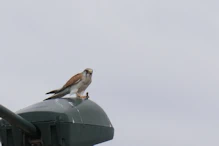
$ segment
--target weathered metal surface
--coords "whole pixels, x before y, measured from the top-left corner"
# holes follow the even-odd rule
[[[13,125],[19,128],[28,134],[33,136],[37,136],[37,130],[35,126],[31,123],[26,120],[20,116],[11,111],[5,107],[1,105],[0,106],[0,117],[4,119],[12,125]]]
[[[12,118],[9,118],[7,123],[7,115],[5,119],[0,120],[0,138],[4,145],[5,146],[21,146],[25,144],[25,146],[30,146],[30,142],[41,142],[45,146],[90,146],[113,139],[114,133],[114,129],[108,117],[101,107],[92,101],[88,100],[83,101],[79,99],[66,98],[60,99],[52,99],[37,103],[20,110],[15,113],[11,114]],[[40,133],[40,137],[39,139],[29,136],[25,134],[13,125],[29,125],[25,123],[19,124],[13,120],[10,122],[13,117],[19,117],[20,121],[25,121],[30,124],[36,126]],[[22,129],[26,133],[34,133],[35,129],[31,126],[32,128],[24,130],[23,126],[18,128]]]

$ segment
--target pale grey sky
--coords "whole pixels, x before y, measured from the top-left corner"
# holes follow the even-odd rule
[[[94,68],[93,82],[88,89],[91,99],[103,107],[115,128],[115,136],[113,140],[100,145],[104,146],[186,146],[210,146],[219,145],[218,137],[219,133],[219,118],[218,114],[219,108],[219,64],[219,45],[218,41],[219,37],[219,11],[218,7],[219,2],[214,0],[203,1],[197,0],[186,0],[180,1],[170,0],[160,1],[162,0],[150,1],[140,0],[136,1],[126,0],[108,1],[104,0],[82,1],[61,1],[55,0],[39,1],[1,1],[0,3],[0,61],[1,71],[0,75],[1,103],[14,111],[43,100],[46,92],[61,86],[73,75],[88,67]]]

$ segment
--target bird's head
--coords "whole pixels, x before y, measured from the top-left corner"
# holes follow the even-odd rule
[[[93,70],[90,68],[86,68],[83,72],[83,74],[87,76],[91,76],[93,74]]]

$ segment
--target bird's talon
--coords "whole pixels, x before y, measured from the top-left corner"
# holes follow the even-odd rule
[[[85,96],[83,96],[78,93],[76,93],[77,97],[78,98],[87,100],[89,97],[89,93],[87,91]]]
[[[86,96],[82,96],[83,99],[86,100],[90,97],[89,96],[88,92],[86,92]]]

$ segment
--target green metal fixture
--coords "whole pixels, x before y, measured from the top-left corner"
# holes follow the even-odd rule
[[[114,133],[114,129],[109,119],[103,109],[91,100],[86,100],[67,98],[58,98],[60,99],[45,100],[47,101],[40,102],[20,110],[15,113],[0,105],[0,115],[3,119],[0,120],[0,140],[3,146],[91,146],[113,139]]]

